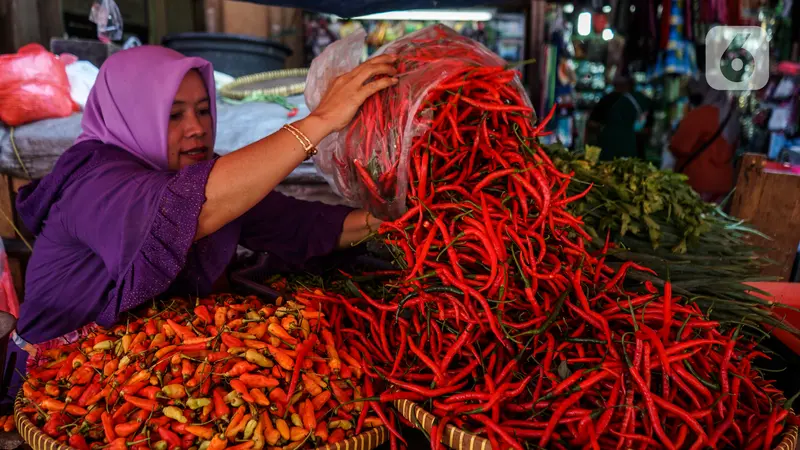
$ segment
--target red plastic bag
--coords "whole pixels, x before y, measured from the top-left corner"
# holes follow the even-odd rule
[[[429,93],[444,86],[457,84],[460,76],[475,70],[489,70],[507,65],[504,60],[476,41],[463,36],[443,25],[435,25],[410,34],[387,45],[374,55],[393,54],[398,56],[397,67],[400,80],[398,84],[373,96],[364,104],[352,123],[342,130],[326,137],[317,147],[319,151],[314,160],[316,167],[333,189],[351,205],[368,209],[376,217],[394,219],[405,213],[408,190],[408,167],[414,141],[431,127],[431,111],[426,102]],[[358,65],[363,49],[366,33],[360,31],[328,46],[324,52],[313,61],[308,75],[305,95],[307,104],[312,111],[316,108],[331,82],[338,76],[351,70]],[[526,106],[531,106],[518,75],[506,83],[509,88],[522,98]]]
[[[30,44],[23,47],[15,54],[0,55],[0,120],[11,127],[44,119],[68,116],[81,109],[72,101],[70,94],[70,86],[63,62],[39,44]]]
[[[3,244],[2,239],[0,239],[0,312],[5,312],[11,314],[14,318],[19,318],[19,303],[11,275],[10,268],[8,261],[8,257]]]

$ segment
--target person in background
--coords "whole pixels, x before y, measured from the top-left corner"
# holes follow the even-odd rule
[[[707,83],[704,76],[689,81],[688,87],[690,104],[690,109],[684,117],[670,141],[670,150],[675,158],[675,172],[687,175],[689,184],[707,202],[720,202],[733,189],[734,175],[734,157],[740,133],[740,125],[738,111],[725,92],[712,89]]]
[[[226,269],[239,245],[296,266],[360,242],[382,223],[365,211],[292,199],[273,190],[297,167],[316,152],[315,146],[329,134],[348,125],[368,96],[397,83],[393,56],[378,56],[333,81],[316,109],[309,116],[232,153],[217,157],[214,153],[216,130],[216,99],[212,65],[203,59],[184,56],[164,47],[144,46],[116,53],[103,64],[88,100],[82,120],[82,133],[73,146],[63,153],[50,173],[20,190],[16,208],[28,228],[36,235],[34,250],[27,268],[24,300],[9,352],[17,363],[9,394],[15,396],[28,354],[42,344],[92,323],[111,327],[121,314],[165,293],[204,296],[225,280]]]
[[[629,77],[620,76],[614,79],[614,90],[602,97],[592,111],[587,122],[586,144],[602,148],[600,160],[610,161],[619,158],[630,158],[641,157],[637,143],[637,135],[645,126],[650,105],[649,99],[642,94],[634,91],[633,81]]]

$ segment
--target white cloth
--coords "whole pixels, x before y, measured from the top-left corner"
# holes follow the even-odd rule
[[[77,61],[66,66],[66,71],[70,85],[70,90],[71,98],[83,109],[87,101],[89,93],[94,85],[99,72],[98,68],[88,61]]]

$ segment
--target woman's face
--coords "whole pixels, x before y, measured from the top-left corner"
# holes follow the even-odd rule
[[[184,78],[178,90],[171,108],[168,129],[168,161],[170,170],[179,170],[195,163],[207,160],[212,156],[213,148],[213,123],[210,111],[210,101],[204,81],[197,70],[191,70]]]

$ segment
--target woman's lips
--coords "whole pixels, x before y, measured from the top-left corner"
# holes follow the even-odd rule
[[[199,148],[187,151],[181,152],[181,155],[193,160],[197,161],[201,161],[206,159],[208,153],[207,148],[203,147],[204,148]]]

